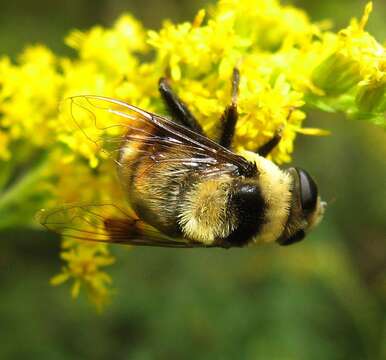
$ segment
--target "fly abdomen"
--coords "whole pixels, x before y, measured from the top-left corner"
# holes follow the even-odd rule
[[[200,242],[209,245],[214,243],[223,238],[227,237],[237,226],[237,219],[229,207],[229,202],[233,180],[229,175],[212,178],[202,178],[196,181],[184,195],[179,207],[178,220],[179,225],[184,236],[192,241]]]

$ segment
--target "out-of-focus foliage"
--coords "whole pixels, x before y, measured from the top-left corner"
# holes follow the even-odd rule
[[[341,31],[330,31],[325,22],[311,22],[304,11],[275,1],[223,1],[198,14],[191,22],[176,25],[171,21],[164,23],[160,31],[146,31],[140,23],[127,15],[120,17],[112,27],[94,27],[90,30],[73,32],[65,39],[72,56],[61,56],[41,45],[29,47],[14,60],[4,56],[0,62],[0,282],[3,302],[0,311],[1,357],[81,358],[169,358],[370,359],[383,359],[386,355],[385,282],[385,186],[385,138],[382,130],[357,122],[346,122],[325,112],[321,121],[314,121],[320,113],[309,110],[313,107],[329,112],[342,112],[349,117],[373,121],[384,126],[384,48],[364,30],[370,8]],[[42,232],[16,232],[17,228],[35,226],[33,216],[38,207],[54,207],[61,202],[105,202],[117,197],[114,171],[75,128],[68,114],[58,114],[58,103],[68,95],[90,93],[115,97],[157,112],[165,112],[157,94],[157,79],[168,71],[176,88],[212,136],[216,137],[217,118],[229,100],[231,69],[236,62],[242,71],[241,104],[242,115],[238,132],[238,147],[253,148],[270,136],[277,127],[286,122],[289,108],[296,108],[286,126],[285,142],[273,156],[278,163],[291,160],[296,133],[317,133],[313,127],[334,130],[334,137],[297,139],[304,153],[294,153],[298,165],[308,165],[319,181],[322,195],[336,198],[319,230],[303,243],[289,249],[263,248],[249,250],[180,252],[151,249],[113,249],[120,260],[110,270],[119,292],[110,305],[98,318],[85,304],[68,302],[68,289],[50,289],[46,280],[58,267],[57,254]],[[64,242],[62,252],[65,263],[61,274],[51,279],[54,285],[72,278],[72,295],[76,296],[82,285],[99,308],[110,297],[110,280],[102,268],[114,261],[106,248]],[[350,7],[328,2],[303,5],[315,8],[312,16],[320,16],[318,8],[327,8],[324,16],[346,18],[357,13]],[[106,8],[94,2],[83,5],[92,12]],[[382,13],[382,4],[375,1],[373,17]],[[306,113],[312,125],[302,127]],[[328,8],[330,3],[340,9]]]

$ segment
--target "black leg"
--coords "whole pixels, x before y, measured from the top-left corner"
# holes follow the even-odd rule
[[[203,134],[202,128],[193,115],[182,101],[173,91],[169,84],[168,80],[165,78],[161,78],[159,81],[159,91],[171,114],[175,119],[183,125],[194,131],[198,133]]]
[[[240,76],[238,68],[234,68],[232,78],[232,96],[231,105],[227,106],[221,118],[222,130],[219,141],[219,144],[227,148],[230,148],[232,143],[233,138],[238,117],[237,104],[237,100],[239,88],[239,84]]]
[[[272,139],[271,139],[267,142],[258,148],[258,150],[256,151],[258,155],[265,157],[270,154],[273,149],[278,145],[282,137],[281,132],[282,134],[282,130],[280,128],[279,131],[276,132]]]
[[[283,126],[281,126],[275,133],[272,139],[271,139],[267,142],[261,146],[256,151],[258,155],[265,157],[271,153],[274,148],[278,145],[281,140],[282,136]],[[288,122],[294,110],[295,109],[291,107],[287,116],[286,121]]]

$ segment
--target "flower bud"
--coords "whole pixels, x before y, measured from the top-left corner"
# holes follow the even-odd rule
[[[326,93],[326,95],[336,96],[346,92],[361,80],[360,67],[358,62],[338,51],[328,57],[314,69],[312,76],[312,80],[315,85]]]
[[[376,113],[386,111],[386,75],[379,80],[373,81],[367,81],[360,85],[356,97],[356,103],[358,107],[361,112]]]

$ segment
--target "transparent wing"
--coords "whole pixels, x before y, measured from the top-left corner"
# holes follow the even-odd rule
[[[120,155],[123,143],[137,144],[135,148],[141,155],[145,156],[155,162],[166,162],[183,163],[185,170],[191,167],[204,171],[206,175],[221,172],[247,176],[253,176],[256,172],[256,167],[244,158],[224,148],[206,137],[196,133],[166,118],[150,113],[118,100],[104,97],[89,95],[71,97],[67,100],[72,119],[83,134],[102,152],[112,158],[121,166]],[[172,150],[179,156],[165,156],[165,152]]]
[[[37,220],[49,230],[70,238],[81,240],[139,246],[149,246],[183,248],[205,247],[205,244],[190,242],[184,239],[174,239],[163,234],[156,229],[147,224],[134,215],[126,212],[114,205],[110,204],[95,204],[91,205],[77,204],[69,204],[50,210],[40,210],[37,216]]]

